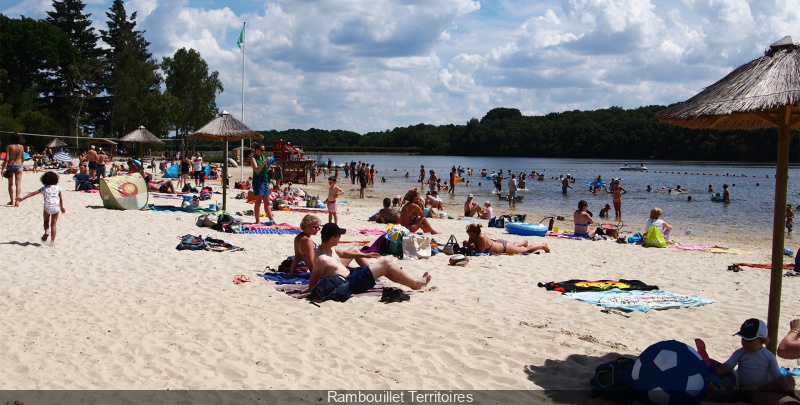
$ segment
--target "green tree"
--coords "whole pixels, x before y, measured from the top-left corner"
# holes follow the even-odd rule
[[[62,120],[69,123],[67,131],[74,136],[81,126],[81,116],[85,111],[87,104],[91,103],[100,90],[98,83],[101,69],[103,52],[97,45],[98,38],[92,26],[91,14],[83,14],[85,4],[79,0],[53,0],[54,11],[48,12],[47,21],[66,35],[73,48],[70,52],[63,54],[59,61],[59,65],[54,74],[52,98],[54,108],[58,110],[62,116]]]
[[[165,75],[166,95],[168,99],[170,123],[176,134],[183,141],[187,135],[213,118],[218,112],[215,101],[216,95],[224,90],[217,71],[209,73],[208,65],[196,50],[181,48],[171,57],[164,57],[161,67]]]
[[[166,101],[160,91],[162,78],[158,71],[158,64],[147,49],[150,44],[143,36],[144,32],[136,30],[136,11],[128,17],[122,0],[115,0],[106,15],[110,18],[107,24],[108,30],[101,30],[102,40],[111,47],[106,54],[107,61],[103,83],[107,95],[104,103],[107,107],[108,114],[104,120],[107,126],[103,131],[117,137],[121,136],[143,125],[155,134],[165,134],[169,128],[167,116],[164,112]]]

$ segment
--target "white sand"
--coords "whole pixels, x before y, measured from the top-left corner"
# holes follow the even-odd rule
[[[357,297],[345,303],[325,302],[318,307],[276,291],[272,283],[254,275],[292,254],[292,235],[224,235],[193,224],[197,214],[104,210],[99,195],[64,191],[66,213],[60,217],[55,248],[42,244],[42,198],[36,195],[17,208],[2,205],[3,221],[0,317],[0,389],[585,389],[596,365],[621,355],[635,356],[655,341],[675,339],[691,344],[695,338],[704,338],[711,356],[723,361],[739,346],[739,338],[731,336],[748,317],[766,318],[770,270],[750,268],[736,274],[725,270],[732,262],[770,262],[769,235],[743,238],[729,235],[686,236],[676,231],[672,238],[683,243],[717,244],[756,251],[739,256],[670,249],[650,249],[614,243],[528,237],[531,242],[547,241],[553,253],[524,256],[474,257],[465,268],[448,266],[446,255],[398,263],[415,278],[429,271],[434,276],[430,286],[404,303],[383,305],[377,297]],[[600,307],[567,299],[538,287],[536,283],[572,279],[639,279],[670,291],[716,299],[714,304],[696,308],[630,313],[630,317],[602,313]],[[338,224],[351,229],[380,229],[384,226],[364,221],[379,209],[383,195],[359,201],[356,189],[346,182]],[[176,251],[179,235],[204,233],[220,235],[246,248],[245,252]],[[799,316],[800,279],[784,278],[780,337],[784,335],[791,319]],[[451,233],[464,240],[466,221],[436,219],[432,225],[443,234],[435,239],[443,243]],[[277,212],[276,221],[298,225],[304,213]],[[24,173],[24,194],[40,187],[37,174]],[[228,197],[230,212],[249,210],[253,205]],[[483,228],[490,237],[523,240],[496,228]],[[237,285],[231,282],[236,274],[247,274],[253,282]],[[372,240],[376,237],[347,233],[342,240]],[[458,215],[464,197],[460,197],[446,210]],[[308,189],[313,194],[324,194],[327,186],[320,182]],[[178,200],[151,198],[150,203],[178,205]],[[63,189],[74,188],[69,176],[61,176]],[[562,215],[570,215],[573,207],[565,207]],[[781,365],[792,366],[794,361],[780,360]],[[635,224],[645,219],[625,218]]]

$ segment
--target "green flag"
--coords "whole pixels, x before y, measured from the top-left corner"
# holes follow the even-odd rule
[[[237,43],[238,47],[241,49],[244,43],[244,33],[245,35],[244,26],[238,38]]]

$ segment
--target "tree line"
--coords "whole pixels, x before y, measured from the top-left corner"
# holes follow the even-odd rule
[[[114,0],[107,13],[107,29],[96,32],[92,25],[91,14],[84,13],[85,4],[80,0],[53,0],[53,8],[45,19],[37,20],[25,17],[13,18],[0,14],[0,131],[76,136],[85,136],[118,138],[143,125],[154,134],[163,135],[173,132],[181,139],[213,118],[218,112],[215,101],[216,95],[224,91],[217,71],[209,72],[207,64],[196,50],[182,48],[159,63],[148,49],[150,43],[144,38],[144,32],[136,29],[136,13],[127,14],[122,0]]]
[[[656,113],[668,106],[646,106],[633,109],[615,107],[590,111],[570,111],[539,116],[523,116],[519,110],[511,108],[495,108],[480,119],[473,118],[464,125],[433,125],[421,124],[361,135],[350,131],[311,129],[307,130],[261,131],[268,143],[280,139],[285,139],[312,151],[333,152],[387,152],[429,155],[534,157],[627,159],[632,161],[645,160],[685,160],[775,162],[777,154],[777,129],[764,129],[753,131],[730,131],[696,130],[660,123],[655,117]],[[794,162],[800,161],[800,145],[797,131],[793,131],[790,160]]]

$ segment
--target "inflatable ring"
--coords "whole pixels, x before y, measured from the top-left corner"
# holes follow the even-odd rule
[[[506,230],[510,233],[517,235],[528,236],[544,236],[548,231],[547,225],[540,223],[529,223],[511,222],[506,224]]]

